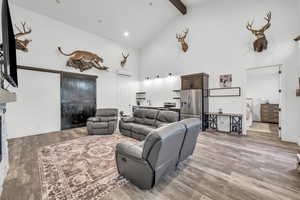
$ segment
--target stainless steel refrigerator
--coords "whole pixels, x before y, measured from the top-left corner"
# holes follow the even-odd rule
[[[183,90],[180,92],[181,98],[181,109],[180,111],[181,115],[181,119],[192,118],[194,118],[193,117],[202,119],[203,115],[203,90],[201,89],[191,89],[189,90]]]
[[[207,122],[207,117],[206,113],[208,113],[209,109],[208,89],[209,85],[209,75],[204,73],[199,73],[197,74],[193,74],[181,76],[181,90],[180,97],[181,101],[180,110],[180,117],[181,119],[192,118],[200,118],[202,122],[202,128],[203,132],[206,129],[208,121]]]

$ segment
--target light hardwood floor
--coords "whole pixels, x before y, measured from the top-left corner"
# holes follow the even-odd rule
[[[147,191],[142,191],[130,183],[116,190],[108,195],[105,199],[114,200],[186,200],[190,199],[205,200],[293,200],[300,200],[300,175],[296,170],[296,153],[300,151],[299,147],[294,144],[282,142],[277,138],[271,137],[255,132],[249,131],[248,136],[244,137],[231,136],[226,134],[204,132],[200,135],[194,155],[180,166],[180,170],[172,173],[168,176],[157,186],[151,190]],[[5,182],[1,200],[40,200],[40,187],[36,152],[39,147],[63,141],[85,136],[86,130],[82,128],[67,131],[52,133],[9,140],[10,160],[10,167],[9,174]]]

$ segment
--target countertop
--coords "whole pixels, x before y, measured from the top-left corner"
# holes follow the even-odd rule
[[[139,105],[134,105],[133,107],[145,108],[152,109],[150,108],[155,109],[161,109],[176,110],[180,110],[180,108],[178,107],[171,107],[157,106],[147,106],[143,105],[137,106]]]
[[[244,115],[240,114],[228,113],[223,113],[213,112],[209,112],[204,114],[211,115],[226,116],[238,117],[242,117]]]

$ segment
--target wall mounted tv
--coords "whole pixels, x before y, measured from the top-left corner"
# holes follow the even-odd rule
[[[17,67],[16,54],[16,44],[15,37],[13,29],[8,0],[3,0],[2,5],[2,39],[3,41],[0,47],[2,51],[1,54],[1,71],[2,77],[6,79],[13,87],[17,87],[18,85]]]

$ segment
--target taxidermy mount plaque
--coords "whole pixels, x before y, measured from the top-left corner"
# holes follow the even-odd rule
[[[189,31],[189,29],[187,29],[182,33],[184,34],[176,34],[176,38],[178,39],[178,42],[180,42],[182,47],[182,49],[184,52],[188,52],[187,51],[189,47],[185,40]]]
[[[30,34],[32,31],[29,27],[27,31],[26,28],[26,24],[25,22],[21,22],[22,28],[23,29],[19,28],[16,24],[15,26],[18,31],[17,35],[16,33],[15,35],[16,45],[16,49],[20,50],[24,52],[28,52],[28,47],[27,49],[28,44],[33,40],[25,39],[23,40],[19,39],[19,38],[24,36]]]
[[[58,47],[58,49],[60,52],[62,54],[70,57],[66,64],[67,66],[72,67],[76,69],[78,69],[82,72],[86,70],[88,70],[92,68],[95,68],[99,70],[107,70],[108,68],[109,67],[103,66],[99,63],[103,63],[103,58],[102,58],[95,54],[87,51],[83,51],[79,50],[73,52],[69,54],[64,53],[61,48],[62,47]]]
[[[268,45],[268,42],[264,33],[266,30],[270,28],[271,24],[271,12],[268,12],[267,16],[264,19],[268,22],[260,29],[253,29],[253,23],[255,22],[250,23],[248,22],[247,26],[246,26],[248,30],[252,32],[256,37],[257,39],[253,42],[254,51],[258,52],[262,52],[262,51],[267,49]]]
[[[123,59],[121,62],[121,66],[124,67],[126,65],[128,57],[129,57],[129,55],[128,53],[126,57],[124,54],[125,53],[122,53]]]

